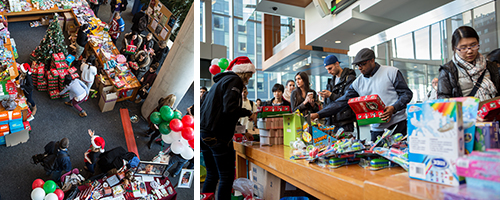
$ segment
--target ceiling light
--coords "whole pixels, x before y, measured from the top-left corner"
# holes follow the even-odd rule
[[[340,42],[342,41],[338,40],[334,42],[337,44],[342,43]]]
[[[414,68],[417,68],[417,66],[414,66]]]
[[[326,56],[322,56],[323,59],[327,57]]]

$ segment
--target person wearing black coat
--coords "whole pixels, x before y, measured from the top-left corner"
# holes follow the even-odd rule
[[[90,7],[94,13],[94,14],[97,18],[98,14],[98,13],[100,5],[104,3],[104,0],[88,0],[90,1],[88,3]]]
[[[215,83],[207,94],[200,107],[200,148],[205,160],[207,174],[202,191],[204,193],[215,193],[218,185],[217,199],[230,199],[234,178],[235,158],[235,154],[232,140],[236,125],[240,117],[250,116],[250,119],[256,120],[256,114],[246,109],[242,108],[242,92],[244,87],[255,72],[255,67],[251,62],[248,57],[241,56],[234,59],[229,65],[226,72],[215,75],[213,79]],[[247,134],[249,139],[251,135]]]
[[[158,72],[161,68],[163,64],[163,63],[167,56],[169,52],[169,47],[168,49],[167,42],[165,41],[160,41],[159,44],[159,49],[155,50],[155,53],[153,58],[153,62],[158,62],[159,64]]]
[[[271,100],[267,101],[262,105],[264,106],[289,106],[291,105],[290,102],[289,102],[283,98],[284,86],[278,83],[277,83],[273,86],[272,91],[274,96]]]
[[[329,74],[330,74],[334,77],[328,79],[326,89],[318,93],[323,97],[325,101],[325,107],[344,95],[349,87],[356,78],[356,74],[354,70],[347,68],[342,69],[340,66],[340,62],[335,55],[330,55],[325,58],[324,64]],[[345,131],[350,132],[354,131],[354,126],[353,122],[356,121],[356,117],[354,113],[350,107],[345,107],[343,110],[330,117],[326,117],[327,122],[326,123],[328,126],[335,125],[334,134],[341,126]]]
[[[141,11],[136,13],[133,17],[132,21],[133,23],[131,30],[134,32],[141,33],[147,29],[147,19],[148,17],[145,12],[149,6],[145,5],[141,8]],[[143,17],[146,17],[144,20]],[[146,24],[143,23],[146,22]],[[142,18],[142,23],[141,21]]]
[[[111,21],[113,17],[114,12],[120,12],[120,13],[126,10],[128,2],[128,0],[111,0],[110,3],[110,7],[111,11],[110,14],[111,14],[108,21]]]
[[[26,64],[21,65],[21,74],[19,82],[20,82],[20,87],[23,91],[31,107],[32,113],[30,117],[29,116],[28,121],[31,121],[36,113],[37,109],[37,108],[32,96],[33,92],[33,87],[32,73],[31,73],[29,65],[25,63]]]
[[[89,25],[87,24],[83,24],[79,29],[77,34],[76,45],[76,53],[75,57],[78,61],[79,58],[83,52],[88,41],[88,37],[87,33],[89,32]]]
[[[451,61],[441,66],[439,70],[438,87],[437,93],[438,99],[456,97],[473,96],[477,98],[481,101],[487,100],[496,97],[500,95],[500,77],[499,70],[496,64],[486,60],[485,56],[481,55],[478,51],[480,47],[479,42],[479,37],[477,33],[472,27],[466,26],[461,26],[455,30],[452,36],[452,46],[454,53]]]

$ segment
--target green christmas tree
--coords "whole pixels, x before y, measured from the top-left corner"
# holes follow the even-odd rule
[[[47,66],[49,66],[51,61],[52,54],[57,53],[63,53],[66,57],[68,54],[67,50],[67,46],[65,43],[65,38],[62,30],[58,21],[58,14],[54,14],[54,19],[49,25],[47,32],[43,39],[41,40],[40,45],[36,47],[33,51],[31,55],[32,60],[39,63],[43,63]]]

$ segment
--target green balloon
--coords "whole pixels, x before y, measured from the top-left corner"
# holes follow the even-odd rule
[[[178,119],[181,120],[182,118],[182,113],[179,111],[175,111],[174,114],[174,119]]]
[[[171,131],[170,127],[169,126],[169,122],[163,122],[159,125],[159,129],[160,133],[161,133],[165,135],[169,134]]]
[[[154,124],[159,124],[163,121],[162,120],[160,112],[153,112],[150,116],[150,121]]]
[[[229,61],[225,58],[222,58],[220,59],[218,64],[220,68],[225,70],[225,68],[226,70],[229,64]]]
[[[53,193],[56,189],[56,184],[53,180],[49,180],[45,182],[43,186],[43,188],[46,194]]]
[[[174,118],[174,113],[172,109],[168,106],[164,105],[166,106],[161,107],[160,111],[161,117],[164,121],[168,122]]]

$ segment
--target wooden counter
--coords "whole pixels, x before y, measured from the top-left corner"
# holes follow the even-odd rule
[[[399,167],[385,169],[377,171],[366,170],[357,165],[352,165],[334,169],[330,169],[321,167],[316,164],[311,164],[304,160],[293,160],[289,159],[291,155],[291,147],[281,145],[265,146],[246,146],[240,143],[234,142],[234,146],[236,151],[236,169],[238,178],[247,176],[246,160],[250,161],[274,175],[314,196],[319,199],[429,199],[442,199],[441,189],[449,186],[412,179],[408,177],[408,173],[403,169]]]
[[[72,10],[70,9],[60,9],[56,6],[55,6],[50,9],[46,10],[42,10],[33,8],[32,9],[31,11],[11,12],[4,12],[3,15],[7,18],[8,22],[31,21],[36,20],[40,20],[40,16],[36,16],[38,15],[51,14],[58,12],[68,12]],[[27,0],[27,2],[31,3],[31,0]]]

